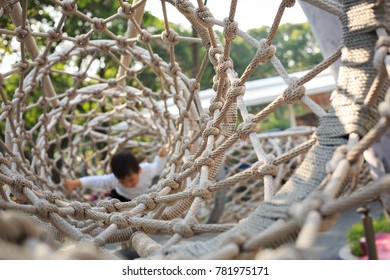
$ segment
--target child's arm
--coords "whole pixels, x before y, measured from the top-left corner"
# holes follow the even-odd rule
[[[80,179],[77,179],[73,180],[64,180],[64,184],[67,190],[70,192],[74,189],[80,187],[81,187],[81,183]]]
[[[91,189],[107,189],[114,188],[117,184],[117,180],[113,174],[107,174],[105,175],[87,176],[79,179],[73,180],[65,180],[64,183],[69,192],[76,188],[81,187]]]

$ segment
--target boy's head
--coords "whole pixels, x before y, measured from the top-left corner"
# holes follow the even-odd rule
[[[122,151],[117,153],[112,157],[111,162],[111,169],[113,173],[120,183],[125,187],[129,188],[133,187],[138,183],[139,179],[139,175],[142,170],[133,154],[125,151]]]

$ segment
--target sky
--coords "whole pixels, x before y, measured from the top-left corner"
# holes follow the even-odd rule
[[[271,26],[275,16],[281,0],[238,0],[236,15],[235,19],[238,23],[241,30],[245,31],[251,28],[258,28],[265,25],[267,26]],[[227,17],[229,13],[231,0],[208,0],[207,5],[216,19],[221,20]],[[282,23],[302,23],[307,21],[306,17],[303,12],[297,0],[293,8],[287,8],[282,19]],[[167,4],[168,18],[170,22],[180,23],[187,27],[191,27],[185,17],[176,11],[174,7],[168,3]],[[163,18],[160,1],[153,0],[151,1],[147,1],[146,10],[151,12],[154,15],[160,18]],[[191,0],[192,3],[197,7],[197,0]]]

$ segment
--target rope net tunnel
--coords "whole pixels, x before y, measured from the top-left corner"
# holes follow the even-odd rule
[[[389,188],[389,176],[385,175],[369,184],[359,180],[365,165],[362,155],[388,128],[390,113],[388,58],[389,1],[321,1],[311,0],[307,2],[339,17],[343,27],[343,36],[340,48],[301,77],[291,77],[276,55],[276,47],[272,44],[285,9],[294,9],[295,0],[283,0],[266,38],[255,38],[240,30],[235,19],[237,1],[231,1],[229,14],[223,20],[214,18],[213,13],[202,1],[171,0],[155,1],[162,8],[164,24],[161,31],[148,21],[144,9],[147,1],[115,2],[118,8],[110,17],[100,18],[96,10],[86,11],[79,7],[77,1],[53,0],[44,8],[56,17],[55,22],[46,21],[45,31],[37,28],[38,9],[32,9],[29,1],[1,0],[0,5],[0,34],[9,41],[14,37],[18,49],[17,61],[9,71],[0,73],[1,94],[0,213],[0,258],[115,258],[104,245],[125,242],[133,247],[141,258],[169,259],[310,258],[310,249],[318,233],[329,229],[341,211],[364,204],[375,199]],[[147,193],[129,202],[103,199],[92,203],[84,200],[81,192],[66,194],[64,179],[109,172],[108,164],[115,151],[128,148],[147,160],[165,143],[169,144],[168,162],[162,175]],[[281,105],[302,102],[319,117],[318,127],[301,133],[287,132],[280,137],[259,133],[259,124]],[[245,85],[255,69],[271,64],[285,83],[285,91],[261,111],[250,115],[243,98],[246,91]],[[336,90],[332,94],[330,109],[326,111],[305,94],[305,84],[341,58]],[[231,55],[232,40],[241,37],[257,51],[241,75],[236,73]],[[204,52],[202,62],[190,69],[182,69],[176,50],[177,44],[198,45]],[[215,94],[208,109],[203,110],[198,93],[209,62],[213,67],[213,89]],[[171,27],[167,6],[174,7],[190,22],[197,35],[193,37],[184,35]],[[209,219],[210,209],[222,191],[229,200],[221,219]],[[201,233],[214,233],[208,240],[186,240]],[[64,32],[66,26],[81,20],[84,24],[71,32]],[[126,32],[120,35],[114,27],[119,23],[128,27]],[[152,239],[156,235],[169,235],[168,240],[160,243]],[[66,243],[78,243],[77,250],[65,251]],[[106,65],[116,65],[116,73],[105,72]],[[216,28],[223,28],[223,39],[217,37]],[[239,168],[246,160],[249,168]],[[218,176],[220,170],[226,169],[224,176]]]

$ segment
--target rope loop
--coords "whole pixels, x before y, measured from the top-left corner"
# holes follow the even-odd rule
[[[242,122],[237,128],[237,132],[236,132],[240,140],[245,141],[249,139],[249,134],[257,131],[257,124],[254,122]]]
[[[263,179],[265,175],[276,176],[278,173],[278,166],[272,165],[274,164],[265,163],[263,164],[258,164],[255,166],[254,167],[252,171],[252,176],[259,179]]]
[[[221,77],[225,77],[227,75],[226,71],[233,68],[233,62],[230,58],[227,60],[225,60],[221,55],[218,62],[218,64],[216,67],[216,71],[217,75]]]
[[[200,83],[195,79],[190,79],[189,86],[189,91],[192,93],[196,91],[199,91],[200,87]]]
[[[115,206],[115,203],[117,203],[117,200],[113,200],[105,201],[107,200],[102,200],[97,203],[97,207],[101,207],[105,208],[108,213],[116,212],[117,210]]]
[[[32,189],[32,183],[26,180],[22,177],[20,175],[16,175],[13,179],[13,180],[10,187],[13,191],[21,194],[22,193],[24,188]]]
[[[75,45],[82,48],[86,48],[87,47],[89,42],[89,38],[87,36],[83,35],[80,35],[75,37],[76,40]]]
[[[231,41],[235,38],[238,27],[238,23],[234,21],[231,21],[229,18],[225,18],[224,21],[224,25],[223,34],[226,40],[227,41]]]
[[[72,15],[77,12],[77,5],[73,2],[75,1],[69,0],[65,0],[61,2],[60,2],[61,7],[61,11],[65,16],[69,16]]]
[[[89,209],[91,209],[91,205],[90,205],[87,203],[83,203],[76,201],[75,201],[71,203],[70,204],[69,206],[73,208],[75,212],[75,218],[79,220],[84,220],[86,217],[85,211]]]
[[[204,138],[206,138],[211,135],[216,136],[218,136],[220,133],[220,129],[219,129],[215,127],[210,127],[208,128],[207,128],[203,131],[202,136]]]
[[[179,234],[184,237],[187,238],[191,237],[194,233],[193,234],[192,226],[197,223],[196,219],[192,217],[189,217],[187,221],[183,219],[174,219],[171,224],[170,222],[169,229],[169,231],[173,233]]]
[[[150,210],[154,210],[155,209],[157,205],[155,201],[156,196],[157,198],[158,193],[156,192],[151,192],[153,193],[144,194],[140,196],[136,199],[136,205],[143,204]]]
[[[176,62],[173,63],[175,64],[169,64],[169,69],[170,73],[174,76],[176,76],[178,72],[181,72],[181,69],[178,63]]]
[[[43,55],[39,55],[35,60],[36,63],[37,61],[38,67],[42,67],[44,66],[48,63],[48,59],[47,57]]]
[[[176,177],[174,176],[172,176],[168,178],[163,180],[162,181],[161,183],[162,187],[169,187],[174,190],[178,189],[181,185],[179,182],[175,181]]]
[[[213,23],[209,21],[215,18],[214,17],[208,7],[203,7],[201,8],[197,8],[195,12],[195,14],[198,18],[203,26],[207,28],[211,28],[213,27]]]
[[[31,30],[27,27],[23,27],[19,26],[14,29],[14,30],[16,33],[16,38],[18,42],[22,42],[31,34]]]
[[[198,171],[200,170],[202,166],[209,166],[207,167],[212,168],[214,165],[214,160],[212,158],[204,156],[205,157],[201,157],[195,160],[194,165],[194,166]]]
[[[49,38],[50,41],[54,42],[58,42],[58,41],[62,40],[62,33],[61,31],[62,30],[58,31],[55,29],[51,29],[46,32],[48,33],[50,37]]]
[[[127,218],[124,214],[120,213],[116,213],[112,215],[111,215],[109,219],[109,222],[115,224],[121,229],[126,228],[128,225],[129,224]]]
[[[152,38],[151,34],[145,29],[142,29],[142,32],[138,35],[138,39],[143,42],[143,43],[148,44],[151,42]]]
[[[106,24],[105,20],[101,18],[94,17],[92,20],[93,26],[93,30],[96,32],[104,32],[102,31],[106,30],[107,25]]]
[[[62,198],[60,194],[56,193],[46,190],[44,191],[43,192],[43,193],[45,197],[46,200],[50,203],[51,203],[55,204],[56,200],[62,200]]]
[[[191,191],[191,196],[194,197],[199,197],[203,199],[204,200],[210,199],[212,197],[213,193],[207,189],[195,189]]]
[[[192,155],[190,156],[188,156],[183,164],[181,168],[181,171],[184,171],[192,167],[194,163],[194,156]]]
[[[243,96],[245,92],[245,86],[243,85],[239,85],[239,79],[235,79],[232,86],[228,89],[227,96],[228,100],[232,101],[230,102],[235,102],[239,96]]]
[[[58,213],[58,208],[56,205],[52,204],[45,200],[41,200],[35,205],[37,212],[37,214],[41,217],[45,219],[48,219],[50,214],[53,213]]]
[[[209,52],[209,59],[211,63],[215,66],[219,65],[218,64],[217,54],[222,55],[223,55],[224,51],[222,47],[218,46],[220,47],[210,47]]]
[[[288,104],[292,104],[299,100],[305,94],[305,90],[306,90],[304,86],[298,84],[298,80],[297,79],[293,79],[293,81],[285,91],[284,91],[283,95],[284,101]]]
[[[127,46],[126,38],[122,36],[118,35],[116,39],[116,43],[119,48],[121,49],[125,49]]]
[[[275,46],[271,45],[272,46],[268,46],[265,39],[262,39],[260,42],[260,46],[256,52],[255,56],[253,60],[259,63],[265,63],[269,62],[276,52],[276,50]]]
[[[216,111],[214,110],[218,110],[216,109],[220,110],[223,106],[223,102],[221,101],[215,101],[210,105],[209,110],[210,114],[212,114]]]
[[[179,35],[172,29],[167,30],[169,31],[165,30],[161,33],[161,38],[163,41],[164,42],[169,45],[174,45],[178,43],[179,41],[178,39]]]
[[[129,19],[133,17],[133,14],[134,10],[131,4],[126,2],[122,2],[124,3],[120,5],[122,6],[118,8],[118,13],[122,18]]]

